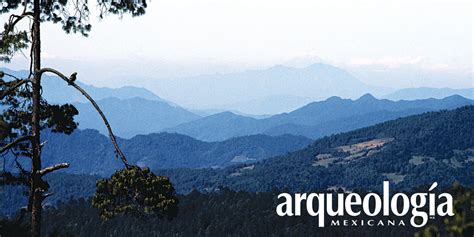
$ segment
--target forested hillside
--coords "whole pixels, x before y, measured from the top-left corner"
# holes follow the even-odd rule
[[[474,185],[474,110],[474,106],[467,106],[449,111],[431,112],[399,119],[346,133],[329,136],[318,140],[308,148],[285,155],[266,160],[258,164],[233,167],[223,170],[182,170],[178,172],[174,170],[160,171],[170,176],[181,192],[188,192],[195,187],[205,190],[212,190],[220,186],[226,186],[237,190],[260,191],[268,191],[275,187],[282,188],[286,187],[293,191],[331,188],[341,188],[349,190],[357,188],[374,189],[379,189],[383,180],[392,180],[395,189],[410,189],[417,186],[438,182],[442,185],[446,186],[458,181],[465,185],[470,186]]]
[[[165,133],[141,135],[130,139],[119,139],[119,143],[131,163],[156,169],[187,168],[220,168],[235,164],[252,163],[267,158],[297,150],[307,147],[313,141],[301,136],[285,135],[279,136],[257,135],[234,138],[221,142],[203,142],[184,135]],[[50,165],[63,162],[68,162],[72,165],[63,172],[78,174],[86,174],[106,176],[110,175],[117,169],[123,168],[123,164],[115,158],[113,147],[108,138],[94,130],[76,130],[71,136],[48,132],[42,138],[49,143],[43,149],[45,160],[44,165]],[[15,163],[13,159],[7,159],[7,167],[16,168]]]

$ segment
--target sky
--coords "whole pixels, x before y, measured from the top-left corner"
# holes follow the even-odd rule
[[[471,0],[335,0],[328,1],[305,0],[154,0],[149,3],[146,15],[135,18],[126,16],[121,19],[113,15],[101,21],[91,16],[93,27],[90,36],[86,38],[76,35],[66,35],[58,25],[48,24],[42,29],[44,62],[66,70],[82,69],[87,77],[84,81],[97,85],[114,86],[125,84],[140,84],[130,79],[131,76],[142,77],[148,80],[186,76],[197,74],[220,73],[256,68],[262,68],[299,59],[302,64],[313,62],[315,57],[325,62],[345,68],[369,83],[396,87],[415,86],[426,82],[406,84],[407,71],[418,71],[413,75],[442,75],[434,86],[468,87],[473,85],[473,4]],[[21,55],[10,67],[21,68],[25,64]],[[447,77],[460,79],[448,81]],[[380,81],[382,76],[387,81]]]

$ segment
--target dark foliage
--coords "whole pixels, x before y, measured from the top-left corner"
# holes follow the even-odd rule
[[[122,214],[142,215],[151,214],[160,217],[172,218],[176,216],[178,200],[175,196],[175,191],[168,177],[162,176],[157,176],[151,172],[148,168],[142,169],[138,167],[130,167],[115,172],[110,178],[97,181],[96,188],[96,192],[92,200],[92,205],[101,210],[100,215],[103,219],[107,220]]]
[[[423,230],[410,227],[408,218],[401,219],[391,217],[385,218],[392,220],[403,220],[408,226],[378,226],[374,227],[358,226],[336,227],[327,223],[325,228],[320,228],[315,218],[303,213],[302,217],[278,217],[275,212],[278,191],[259,193],[237,192],[224,188],[215,193],[201,193],[194,191],[187,195],[180,196],[179,215],[173,220],[160,219],[156,217],[141,219],[128,215],[105,222],[101,221],[97,214],[98,210],[91,207],[90,201],[83,199],[72,201],[47,210],[44,234],[50,233],[63,234],[75,236],[212,236],[349,236],[413,236],[415,232],[422,232]],[[450,224],[458,217],[439,218],[429,221],[426,227],[431,229],[436,228],[436,233],[445,236],[449,234],[456,236],[468,236],[472,235],[474,229],[467,224],[474,222],[474,216],[469,211],[469,202],[473,202],[473,197],[466,194],[472,193],[472,189],[465,190],[459,187],[450,191],[457,203],[464,199],[464,207],[457,205],[456,214],[464,213],[463,223]],[[367,216],[359,216],[357,220],[380,219]],[[457,231],[452,228],[462,229],[462,232]]]

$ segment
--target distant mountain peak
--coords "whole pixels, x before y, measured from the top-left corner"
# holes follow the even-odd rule
[[[285,71],[295,69],[292,67],[286,66],[281,64],[277,64],[277,65],[272,66],[268,68],[268,70],[273,71]]]
[[[368,101],[377,100],[377,98],[375,98],[372,94],[368,93],[365,94],[361,96],[361,97],[356,100],[361,101]]]
[[[455,94],[453,95],[451,95],[444,98],[444,99],[457,100],[469,100],[469,99],[461,95]]]
[[[340,97],[338,96],[332,96],[328,98],[324,101],[332,102],[344,100]]]

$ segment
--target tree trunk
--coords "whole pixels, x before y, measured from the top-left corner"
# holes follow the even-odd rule
[[[41,65],[41,54],[40,21],[40,0],[34,0],[34,14],[32,35],[33,67],[32,116],[32,135],[33,137],[31,142],[32,146],[32,166],[30,194],[31,196],[31,236],[38,237],[41,235],[41,221],[43,192],[42,187],[42,178],[38,171],[41,170],[41,158],[40,135],[40,111],[41,89],[41,77],[40,73]]]

